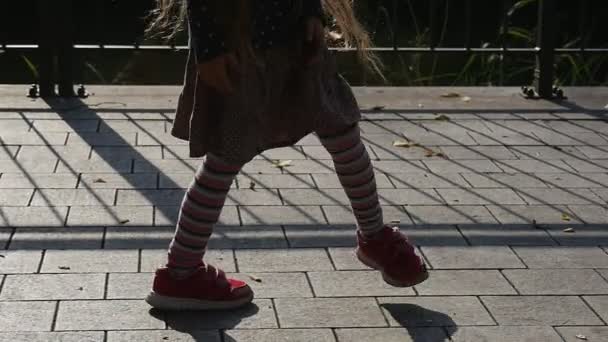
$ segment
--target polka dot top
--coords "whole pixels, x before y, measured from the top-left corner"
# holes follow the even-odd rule
[[[295,0],[252,0],[251,9],[253,20],[253,46],[257,48],[267,48],[278,45],[285,44],[293,34],[289,31],[293,24],[293,20],[288,14],[292,13]],[[188,12],[191,47],[195,54],[197,62],[209,60],[224,53],[227,49],[222,30],[213,6],[213,2],[218,0],[188,0]],[[321,0],[303,0],[302,16],[323,16]]]

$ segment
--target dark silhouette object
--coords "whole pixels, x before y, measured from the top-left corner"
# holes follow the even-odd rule
[[[55,83],[58,83],[59,95],[63,97],[71,97],[76,96],[73,87],[74,46],[73,1],[69,0],[48,1],[42,0],[38,2],[38,7],[40,19],[38,56],[40,68],[39,77],[39,96],[44,97],[55,96]]]
[[[408,330],[409,335],[413,342],[439,342],[450,341],[450,337],[457,331],[456,325],[449,315],[412,304],[382,304],[381,307],[385,309],[399,324]],[[449,328],[440,330],[436,329],[430,329],[430,327],[441,328]]]

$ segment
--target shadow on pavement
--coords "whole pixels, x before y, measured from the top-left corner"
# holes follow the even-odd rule
[[[451,341],[450,337],[457,331],[456,324],[449,315],[441,312],[435,311],[413,304],[381,304],[381,308],[385,309],[390,315],[389,320],[394,320],[401,326],[407,329],[409,335],[413,342],[436,342]],[[439,329],[426,329],[430,327],[451,327],[447,330]]]

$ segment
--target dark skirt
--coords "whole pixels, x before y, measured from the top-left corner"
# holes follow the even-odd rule
[[[301,63],[300,50],[292,46],[283,46],[256,52],[256,58],[241,67],[238,75],[232,75],[235,92],[229,95],[223,95],[199,81],[197,69],[192,54],[188,59],[184,86],[180,96],[174,124],[171,132],[174,137],[189,141],[190,157],[201,157],[210,152],[228,162],[244,164],[267,149],[292,145],[311,132],[328,132],[341,131],[361,120],[358,105],[349,85],[337,72],[334,54],[327,49],[323,49],[322,57],[314,64],[306,66]]]

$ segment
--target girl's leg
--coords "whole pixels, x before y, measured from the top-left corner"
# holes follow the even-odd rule
[[[227,163],[212,155],[208,155],[203,165],[199,168],[182,201],[175,235],[170,245],[168,253],[168,266],[175,275],[187,275],[198,268],[201,264],[210,237],[213,231],[213,227],[218,221],[232,182],[242,167],[242,165],[234,165]]]
[[[350,201],[360,232],[365,236],[370,237],[382,230],[384,226],[382,210],[379,203],[373,167],[366,149],[361,139],[359,126],[356,125],[345,130],[329,133],[319,133],[320,140],[332,157],[338,177]]]
[[[338,177],[349,199],[358,224],[357,241],[358,239],[357,255],[360,261],[369,266],[380,271],[385,281],[392,285],[400,287],[414,286],[428,278],[428,273],[422,259],[416,255],[415,248],[397,228],[392,228],[384,225],[382,212],[379,202],[373,168],[369,156],[361,139],[359,127],[357,125],[334,133],[318,132],[321,141],[332,157]]]
[[[227,163],[212,155],[208,155],[206,161],[197,172],[182,202],[175,235],[170,245],[167,266],[157,269],[152,289],[146,300],[153,307],[165,310],[203,310],[236,308],[250,303],[253,298],[253,292],[247,284],[239,280],[227,278],[222,270],[203,263],[203,257],[214,226],[218,220],[231,185],[241,166]]]

